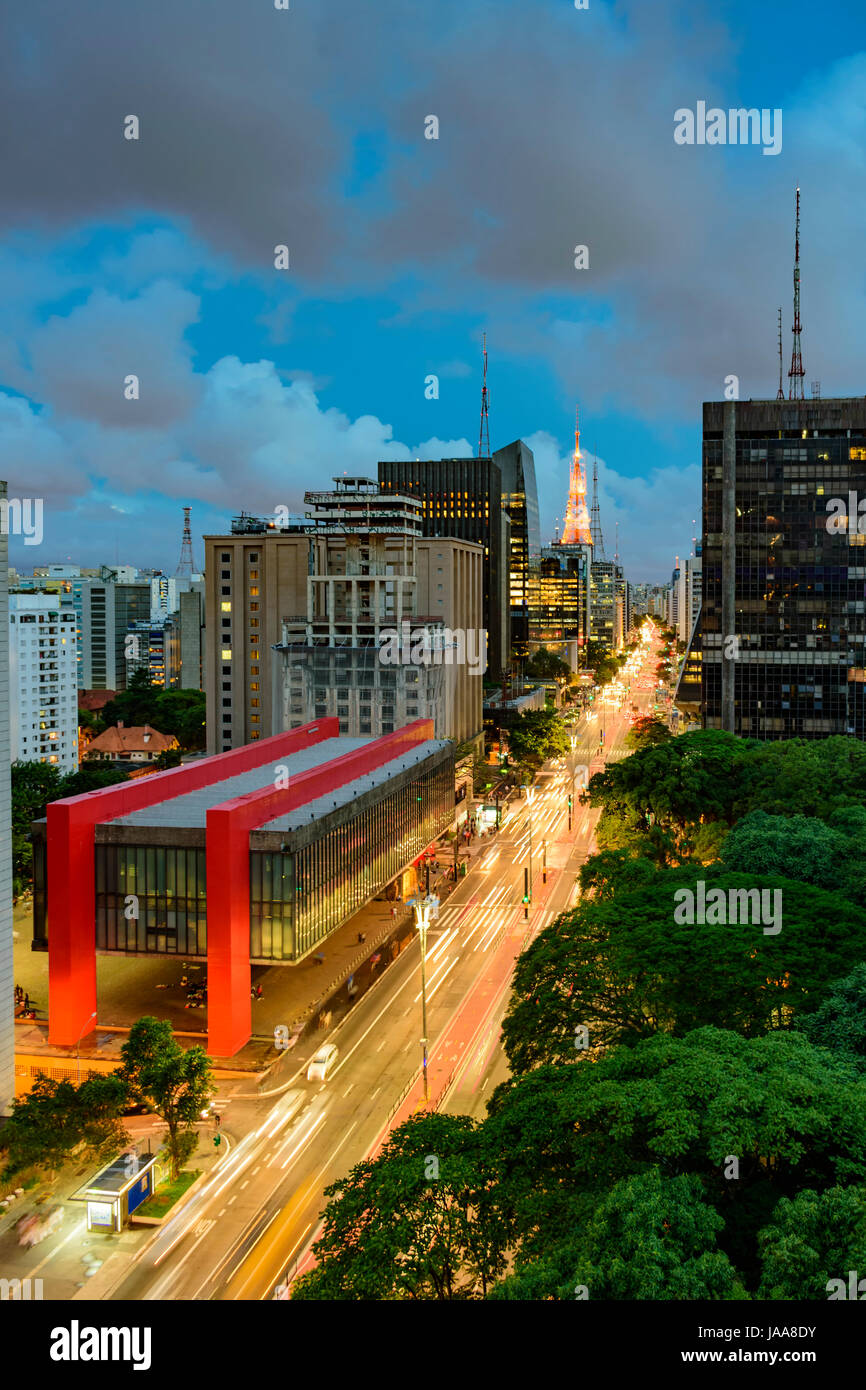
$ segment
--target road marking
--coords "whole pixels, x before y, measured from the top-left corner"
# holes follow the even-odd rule
[[[351,1090],[353,1089],[354,1083],[350,1083],[346,1090],[343,1094],[344,1098],[348,1095]]]

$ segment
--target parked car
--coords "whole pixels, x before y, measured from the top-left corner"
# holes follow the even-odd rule
[[[336,1061],[338,1054],[338,1050],[335,1044],[325,1044],[315,1055],[308,1065],[307,1074],[307,1081],[325,1081]]]

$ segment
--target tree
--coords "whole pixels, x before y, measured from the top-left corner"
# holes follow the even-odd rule
[[[121,1049],[122,1063],[119,1073],[134,1098],[149,1105],[166,1122],[167,1132],[165,1142],[174,1180],[195,1148],[196,1140],[193,1128],[201,1116],[201,1112],[215,1092],[210,1061],[203,1049],[197,1046],[184,1050],[176,1041],[169,1023],[146,1015],[135,1023]]]
[[[62,781],[61,797],[69,797],[82,794],[105,787],[118,784],[128,780],[128,772],[121,768],[108,767],[96,760],[90,761],[85,760],[77,772],[68,774]]]
[[[648,886],[655,880],[655,869],[650,859],[620,850],[604,850],[589,857],[579,870],[579,880],[582,893],[590,895],[597,900],[611,899],[619,891],[627,892]]]
[[[659,1031],[681,1035],[711,1023],[752,1037],[813,1011],[826,999],[836,980],[866,955],[866,912],[836,895],[796,882],[687,867],[657,871],[642,887],[582,902],[544,929],[516,962],[510,1005],[502,1026],[503,1042],[514,1075],[545,1063],[580,1062],[586,1052],[638,1041]],[[724,893],[722,923],[683,920],[683,890],[698,898],[697,879],[703,879],[707,900],[714,888]],[[767,907],[782,906],[779,932],[766,931],[761,923],[730,919],[745,916],[749,899],[731,899],[731,891],[767,890]]]
[[[159,753],[154,761],[154,767],[160,770],[165,770],[180,765],[182,761],[182,754],[180,748],[170,748]]]
[[[829,1049],[861,1071],[866,1071],[866,965],[860,963],[845,977],[834,984],[818,1009],[801,1021],[800,1028],[813,1044]]]
[[[704,1198],[702,1181],[693,1173],[666,1178],[656,1166],[618,1182],[602,1199],[576,1237],[542,1262],[534,1262],[493,1289],[491,1298],[527,1297],[542,1298],[605,1300],[665,1300],[732,1299],[744,1296],[742,1287],[729,1257],[717,1248],[717,1236],[726,1223]]]
[[[102,714],[107,726],[114,725],[120,721],[129,727],[147,725],[177,739],[182,750],[197,750],[205,746],[205,693],[199,690],[167,689],[151,684],[148,673],[141,668],[132,673],[127,689],[105,705]]]
[[[10,1177],[29,1168],[41,1168],[54,1173],[80,1148],[82,1158],[108,1158],[129,1143],[121,1118],[127,1095],[123,1081],[113,1074],[90,1077],[78,1086],[67,1080],[55,1080],[39,1072],[29,1093],[14,1101],[12,1114],[0,1134],[0,1147],[5,1157],[5,1174]]]
[[[769,1300],[827,1300],[829,1280],[842,1279],[847,1290],[849,1270],[863,1271],[866,1267],[866,1194],[862,1188],[834,1186],[820,1193],[810,1189],[798,1193],[793,1199],[781,1197],[769,1225],[758,1234],[758,1246],[762,1262],[762,1275],[758,1297]]]
[[[481,1297],[504,1270],[510,1230],[495,1201],[495,1171],[481,1144],[480,1127],[468,1117],[431,1113],[416,1116],[391,1133],[378,1158],[357,1164],[344,1180],[327,1187],[323,1234],[315,1247],[318,1266],[294,1285],[294,1299],[461,1299]]]
[[[520,767],[535,774],[549,758],[566,754],[570,748],[569,736],[559,717],[551,710],[532,710],[517,716],[508,728],[507,735],[511,759]]]
[[[838,881],[838,865],[845,856],[847,843],[845,838],[814,817],[769,815],[762,810],[751,812],[736,823],[727,836],[722,851],[723,862],[731,869],[747,873],[776,873],[820,886]]]
[[[626,734],[625,742],[627,747],[637,750],[657,746],[668,742],[674,737],[665,724],[658,718],[651,716],[647,716],[635,720],[633,724]]]
[[[539,679],[550,679],[565,680],[572,674],[570,665],[546,648],[540,647],[528,660],[525,667],[525,673],[527,677]]]
[[[485,1141],[500,1158],[500,1200],[513,1217],[520,1258],[541,1258],[589,1217],[615,1183],[657,1166],[668,1177],[691,1173],[701,1178],[705,1200],[725,1219],[717,1242],[752,1291],[761,1275],[757,1236],[770,1220],[780,1198],[811,1188],[819,1192],[835,1186],[862,1186],[866,1177],[866,1088],[847,1066],[792,1031],[744,1039],[731,1031],[707,1027],[680,1038],[659,1034],[626,1048],[614,1048],[589,1065],[546,1066],[498,1087],[490,1101]]]

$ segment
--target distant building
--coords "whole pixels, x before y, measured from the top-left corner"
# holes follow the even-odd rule
[[[866,537],[860,499],[866,498],[866,397],[779,401],[757,400],[703,404],[703,505],[701,647],[703,725],[758,739],[821,738],[836,734],[866,737]]]
[[[572,644],[573,659],[566,658],[573,669],[577,669],[577,658],[590,636],[591,620],[589,579],[592,553],[592,546],[582,543],[572,545],[556,544],[543,548],[540,557],[531,568],[529,582],[529,634],[531,647],[542,646],[553,649],[564,643]]]
[[[153,763],[161,753],[171,751],[179,747],[178,740],[172,735],[166,735],[148,725],[126,727],[121,720],[116,725],[107,729],[90,742],[87,749],[87,758],[103,762],[143,764]]]
[[[126,639],[132,624],[141,621],[150,622],[151,588],[149,580],[131,582],[115,577],[127,573],[129,566],[116,571],[103,567],[99,578],[81,577],[67,580],[77,622],[78,650],[78,684],[81,689],[105,688],[120,691],[126,688],[127,676]]]
[[[141,620],[131,623],[125,639],[126,683],[127,687],[134,672],[141,670],[147,673],[151,684],[166,689],[176,686],[179,678],[181,659],[180,650],[181,636],[179,620],[172,617],[165,617],[158,620]]]
[[[75,613],[70,605],[64,606],[58,595],[43,593],[15,593],[9,596],[9,666],[12,761],[37,761],[54,765],[63,773],[75,771],[78,765]]]
[[[590,566],[590,637],[600,643],[610,653],[616,652],[622,645],[621,631],[624,619],[621,608],[618,620],[617,597],[618,583],[622,576],[620,567],[613,561],[593,560]]]
[[[0,527],[0,1116],[10,1115],[15,1091],[14,1026],[14,1009],[12,867],[11,766],[12,758],[10,743],[10,693],[8,573],[8,535],[5,527]],[[7,483],[0,480],[0,498],[7,498]]]

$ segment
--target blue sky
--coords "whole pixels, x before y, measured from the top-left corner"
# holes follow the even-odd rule
[[[535,450],[544,538],[564,511],[575,404],[579,404],[588,463],[597,450],[607,549],[619,522],[620,550],[632,579],[663,580],[700,525],[700,402],[721,397],[726,376],[737,374],[742,397],[776,395],[776,308],[783,306],[785,369],[790,351],[793,191],[801,184],[805,382],[820,378],[823,394],[863,394],[862,359],[866,16],[842,4],[768,3],[600,3],[578,12],[565,0],[441,0],[429,7],[389,0],[365,8],[344,0],[295,0],[282,12],[259,0],[85,0],[66,13],[44,0],[32,0],[12,17],[0,63],[4,189],[0,251],[0,468],[12,495],[44,497],[46,538],[38,548],[11,538],[12,564],[115,561],[175,570],[184,504],[192,505],[194,533],[223,529],[233,512],[301,506],[303,490],[340,471],[374,475],[378,458],[467,454],[477,445],[481,332],[488,332],[491,445],[523,436]],[[783,109],[783,148],[676,146],[673,111],[697,103]],[[124,116],[139,115],[140,139],[123,140]],[[275,245],[289,245],[289,270],[274,269]],[[574,269],[574,245],[589,246],[589,269]],[[138,375],[140,399],[124,400],[123,380]],[[439,118],[439,140],[423,138],[428,114]],[[425,399],[425,379],[439,376],[439,399]]]

